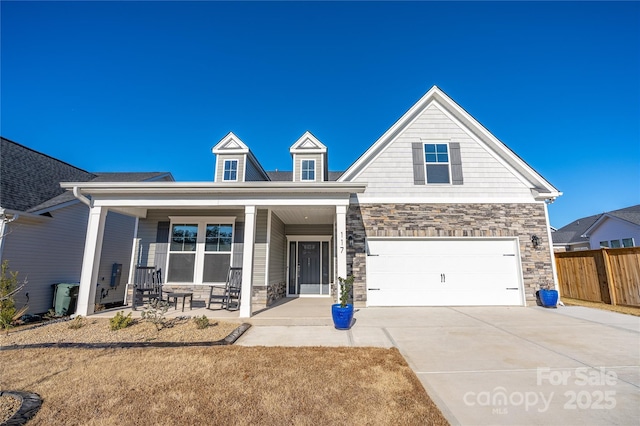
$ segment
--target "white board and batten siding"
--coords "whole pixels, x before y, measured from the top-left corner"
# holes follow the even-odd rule
[[[517,239],[448,239],[438,238],[430,239],[408,238],[402,239],[382,238],[368,240],[366,269],[367,285],[367,306],[462,306],[485,305],[520,306],[524,304],[522,272],[520,266],[520,257]]]
[[[418,196],[433,199],[481,199],[489,201],[493,198],[531,200],[530,187],[522,181],[518,175],[493,155],[459,123],[450,117],[438,107],[433,104],[427,108],[375,158],[371,162],[354,181],[368,183],[364,195],[368,197],[381,197],[385,198]],[[412,146],[414,142],[432,143],[459,142],[462,162],[463,185],[437,184],[415,185],[412,164]]]

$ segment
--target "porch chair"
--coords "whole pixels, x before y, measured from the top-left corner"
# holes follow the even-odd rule
[[[157,299],[162,300],[162,276],[161,269],[158,269],[154,266],[136,266],[134,277],[132,303],[132,310],[136,310],[136,305],[139,298],[141,303],[146,299],[149,301],[153,299]]]
[[[220,286],[211,286],[207,308],[211,310],[211,303],[220,303],[220,309],[235,310],[239,309],[240,292],[242,277],[242,267],[230,267],[227,275],[227,279],[224,287]]]

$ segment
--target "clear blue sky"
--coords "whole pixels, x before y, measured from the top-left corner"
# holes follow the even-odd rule
[[[169,171],[181,181],[212,180],[214,162],[210,148],[231,130],[247,143],[267,170],[291,170],[289,147],[308,129],[329,147],[330,170],[344,170],[435,83],[566,195],[550,206],[551,224],[560,227],[579,217],[640,203],[640,2],[439,3],[435,2],[375,3],[69,2],[1,2],[1,133],[5,137],[89,171]]]

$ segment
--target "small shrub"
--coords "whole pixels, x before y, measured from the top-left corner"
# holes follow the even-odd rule
[[[70,329],[79,329],[86,325],[86,322],[83,316],[77,315],[73,320],[69,322],[68,327]]]
[[[19,309],[16,308],[15,303],[14,296],[24,287],[25,283],[18,283],[18,272],[13,272],[9,270],[9,265],[7,260],[2,262],[0,274],[0,325],[8,333],[9,328],[13,326],[15,321],[16,321],[27,311],[28,307],[24,306]]]
[[[209,325],[209,319],[204,315],[200,316],[202,317],[195,317],[193,320],[196,325],[197,330],[198,329],[204,329],[208,327]]]
[[[141,316],[143,320],[153,323],[158,331],[162,329],[165,325],[165,315],[169,307],[168,302],[157,299],[152,299],[146,306],[142,312]]]
[[[111,330],[116,331],[127,327],[133,324],[134,321],[131,313],[125,316],[121,310],[114,317],[110,319],[110,324]]]

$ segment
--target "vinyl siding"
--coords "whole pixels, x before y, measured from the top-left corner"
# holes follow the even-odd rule
[[[286,248],[285,225],[276,214],[272,214],[271,227],[271,235],[269,247],[269,284],[275,284],[287,281],[286,280],[285,272],[286,264],[285,258],[286,254]]]
[[[9,261],[10,270],[19,272],[19,280],[26,279],[28,283],[24,289],[16,298],[17,305],[22,306],[26,301],[26,294],[29,294],[29,313],[45,313],[53,306],[53,283],[78,283],[80,279],[89,209],[84,205],[78,202],[51,212],[52,217],[40,222],[18,220],[9,224],[2,258]],[[125,285],[128,275],[135,219],[112,212],[107,214],[96,297],[98,301],[101,287],[109,291],[102,303],[119,301],[123,300]],[[116,287],[110,288],[111,269],[113,263],[122,263],[123,267],[120,281]]]
[[[305,154],[295,153],[295,160],[293,178],[296,183],[301,181],[302,160],[315,160],[315,182],[319,182],[323,180],[323,164],[322,160],[323,154],[320,153],[316,154]]]
[[[241,266],[242,262],[242,253],[243,247],[242,243],[244,236],[244,209],[208,210],[179,210],[163,209],[161,210],[149,210],[147,218],[139,220],[138,231],[138,237],[140,240],[137,257],[139,264],[143,266],[155,266],[165,271],[166,267],[166,257],[162,256],[162,260],[156,257],[156,242],[158,222],[169,221],[169,216],[201,216],[205,217],[226,216],[236,216],[236,222],[234,228],[234,238],[233,257],[232,261],[234,266]]]
[[[528,186],[477,142],[462,128],[438,108],[432,104],[392,142],[354,181],[368,183],[365,195],[386,197],[417,196],[439,198],[458,198],[480,197],[488,199],[510,197],[531,200],[531,194]],[[427,142],[428,140],[454,142],[458,142],[460,147],[464,185],[414,185],[414,179],[412,163],[412,142]]]
[[[246,166],[246,172],[245,181],[249,182],[252,181],[265,181],[265,179],[263,175],[260,171],[258,167],[250,160],[248,160]]]
[[[264,209],[258,209],[256,213],[256,228],[253,263],[253,285],[263,286],[265,283],[265,279],[267,256],[267,232],[268,210]]]
[[[122,302],[124,298],[127,279],[129,274],[131,250],[134,236],[135,218],[113,212],[109,212],[106,219],[105,230],[99,269],[98,282],[95,302],[103,304],[117,302]],[[113,263],[122,264],[122,272],[119,280],[113,287],[110,285]],[[103,299],[100,298],[103,288],[104,289]]]
[[[333,235],[333,224],[328,224],[326,225],[285,225],[285,235],[295,236],[314,235]]]
[[[224,160],[238,160],[237,182],[242,182],[243,180],[245,163],[246,155],[242,154],[218,154],[216,160],[216,172],[215,182],[223,182],[224,168]]]

